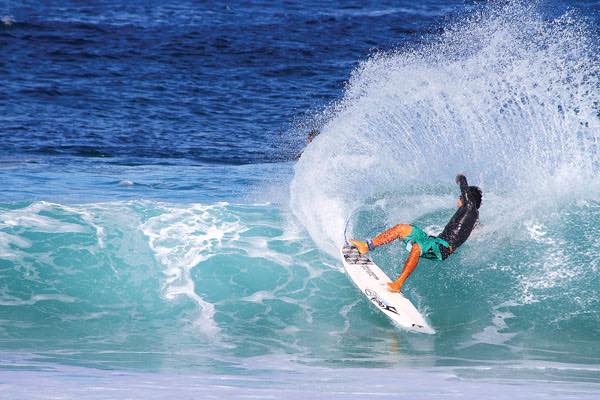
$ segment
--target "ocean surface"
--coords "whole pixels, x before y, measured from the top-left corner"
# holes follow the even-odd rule
[[[346,1],[226,2],[110,0],[104,2],[0,0],[0,399],[204,399],[214,398],[359,399],[381,397],[421,399],[597,399],[600,394],[600,7],[599,1]],[[438,333],[429,336],[400,330],[364,298],[345,275],[338,255],[347,223],[352,237],[367,238],[396,223],[414,223],[435,235],[453,214],[458,191],[453,178],[460,171],[484,190],[480,226],[454,255],[441,264],[423,259],[403,290]],[[374,252],[373,258],[391,277],[399,273],[407,250],[395,242]],[[313,128],[322,133],[307,146],[307,135]]]

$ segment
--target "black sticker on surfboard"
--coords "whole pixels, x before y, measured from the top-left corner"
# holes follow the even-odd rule
[[[397,311],[396,308],[388,304],[380,298],[377,294],[377,293],[370,289],[365,289],[365,293],[371,301],[372,301],[376,304],[381,308],[388,311],[400,315]]]

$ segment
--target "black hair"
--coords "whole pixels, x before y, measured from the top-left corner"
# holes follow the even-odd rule
[[[479,209],[481,204],[482,198],[482,191],[479,187],[475,186],[469,186],[469,195],[475,204],[477,209]]]
[[[320,132],[316,129],[312,129],[309,133],[308,135],[308,139],[311,140],[318,136]]]

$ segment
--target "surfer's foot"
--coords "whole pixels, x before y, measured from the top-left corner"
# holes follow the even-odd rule
[[[393,292],[400,292],[400,290],[402,286],[402,284],[398,284],[397,282],[387,282],[388,290],[389,290]]]
[[[367,243],[368,242],[365,242],[357,240],[350,240],[349,242],[355,247],[357,248],[360,254],[364,254],[368,252],[369,251],[369,247]]]

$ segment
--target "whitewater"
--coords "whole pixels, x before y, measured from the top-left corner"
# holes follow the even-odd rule
[[[595,31],[573,10],[551,19],[543,17],[535,3],[512,2],[479,7],[445,26],[443,32],[427,40],[372,54],[354,69],[341,97],[313,114],[287,134],[298,135],[307,125],[318,124],[321,134],[305,148],[298,161],[236,165],[144,165],[137,162],[98,165],[96,161],[55,163],[28,155],[2,160],[3,197],[0,203],[0,392],[3,398],[247,398],[358,398],[396,395],[420,399],[457,397],[534,398],[595,398],[600,388],[600,69]],[[345,274],[338,256],[347,221],[352,237],[367,238],[396,223],[413,223],[436,235],[453,214],[458,191],[453,178],[460,172],[484,191],[479,226],[464,245],[443,264],[423,260],[405,285],[405,293],[437,332],[430,336],[401,331],[368,303]],[[407,250],[395,243],[375,251],[374,260],[391,277],[399,273]]]

